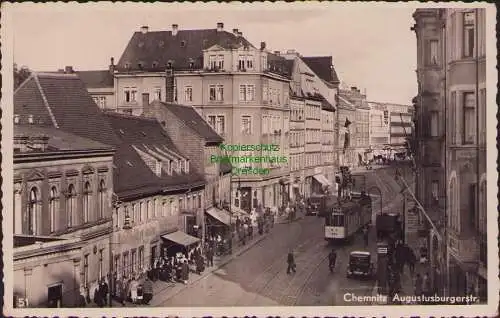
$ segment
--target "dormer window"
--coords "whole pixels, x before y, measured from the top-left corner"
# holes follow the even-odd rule
[[[19,124],[20,118],[18,114],[15,114],[14,117],[14,124]]]
[[[211,69],[215,69],[217,65],[216,57],[217,59],[216,55],[210,55],[209,58],[209,68]]]
[[[181,41],[181,47],[185,47],[186,45],[186,41],[182,40],[184,41]]]
[[[189,68],[192,69],[193,69],[195,64],[193,60],[190,60],[189,63]]]
[[[126,69],[130,69],[130,63],[125,63],[125,67]]]
[[[143,68],[143,63],[141,62],[138,63],[138,68],[141,69]]]
[[[161,176],[162,168],[162,162],[158,160],[156,162],[156,167],[155,171],[156,169],[155,173],[159,176]]]
[[[168,61],[167,64],[167,68],[170,69],[171,69],[173,65],[173,61]]]
[[[152,63],[152,66],[155,70],[158,66],[158,61],[157,63],[156,61]]]
[[[168,166],[169,170],[169,171],[170,176],[173,172],[174,168],[173,164],[174,164],[173,160],[170,160],[169,163],[169,168]]]
[[[185,173],[189,173],[189,160],[185,160]]]

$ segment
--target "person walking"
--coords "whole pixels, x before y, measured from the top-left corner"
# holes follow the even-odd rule
[[[368,246],[369,234],[368,227],[366,224],[363,228],[363,234],[364,246],[366,247]]]
[[[209,246],[206,252],[207,260],[207,266],[213,266],[213,264],[214,250],[212,246]]]
[[[189,277],[189,268],[188,263],[186,259],[184,259],[181,264],[181,279],[183,283],[187,285]]]
[[[412,249],[408,247],[408,264],[412,278],[414,275],[415,269],[415,265],[417,261],[417,258],[415,254]]]
[[[333,248],[329,255],[329,268],[331,273],[333,273],[336,261],[337,255],[335,250]]]
[[[416,275],[415,282],[414,290],[415,296],[422,296],[422,289],[423,281],[421,276],[418,272]]]
[[[144,282],[143,285],[143,300],[144,304],[149,305],[149,302],[152,300],[153,296],[153,285],[151,280],[147,277],[146,277]]]
[[[431,292],[431,283],[430,279],[429,274],[430,273],[426,272],[423,277],[422,282],[422,292],[423,296],[430,296]],[[424,302],[425,304],[425,301]]]
[[[287,269],[287,274],[290,274],[291,272],[295,273],[296,271],[296,263],[295,265],[293,250],[290,250],[289,254],[288,252],[287,261],[288,266]]]

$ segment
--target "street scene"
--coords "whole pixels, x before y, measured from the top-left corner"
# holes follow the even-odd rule
[[[487,224],[498,215],[487,213],[497,200],[488,196],[487,185],[493,186],[487,149],[494,147],[486,127],[492,127],[487,100],[486,44],[490,35],[490,10],[484,6],[451,8],[340,6],[331,3],[291,12],[278,4],[271,13],[256,3],[255,10],[239,11],[223,3],[182,9],[159,3],[142,11],[99,11],[97,6],[63,5],[60,11],[48,4],[2,6],[13,18],[12,101],[1,99],[13,138],[2,142],[2,150],[13,155],[13,164],[7,167],[13,195],[6,196],[12,209],[6,228],[13,259],[6,285],[10,311],[51,308],[127,311],[152,308],[257,307],[345,306],[355,310],[364,306],[435,305],[488,305],[497,295],[488,295],[488,241],[494,241]],[[321,41],[311,40],[311,34],[322,35],[327,28],[333,33]],[[38,33],[22,23],[36,18]],[[354,41],[347,41],[344,29],[351,29]],[[354,20],[375,21],[354,26]],[[77,41],[70,34],[82,34]],[[286,35],[293,29],[298,36]]]

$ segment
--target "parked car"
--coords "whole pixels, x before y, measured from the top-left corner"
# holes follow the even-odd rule
[[[371,279],[375,277],[375,272],[374,267],[371,256],[371,253],[366,251],[352,251],[349,256],[349,261],[346,274],[347,278],[355,277],[361,277]]]

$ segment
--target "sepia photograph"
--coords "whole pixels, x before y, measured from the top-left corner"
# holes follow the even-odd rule
[[[499,301],[496,118],[496,83],[495,6],[487,3],[260,3],[74,3],[2,4],[2,152],[4,313],[9,316],[52,314],[63,316],[251,316],[412,315],[495,315]]]

